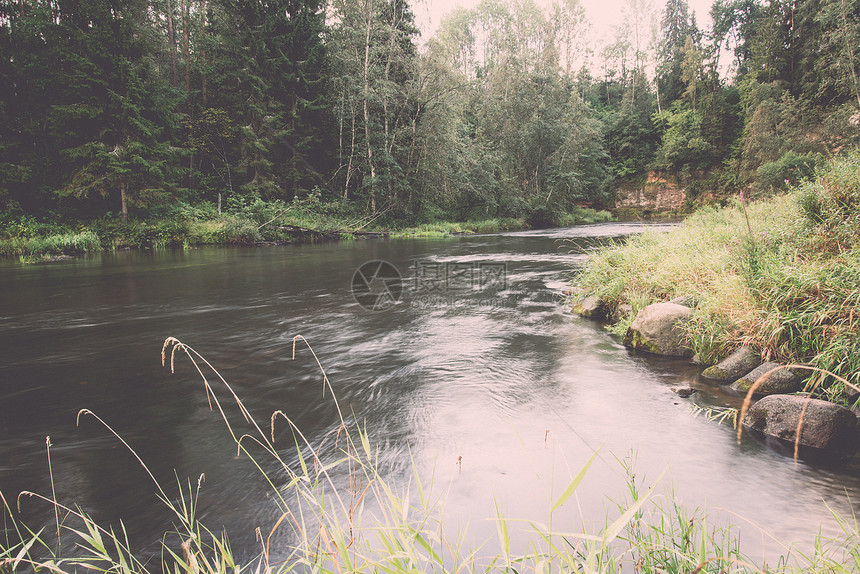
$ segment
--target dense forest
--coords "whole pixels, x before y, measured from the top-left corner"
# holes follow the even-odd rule
[[[737,193],[769,193],[810,174],[821,161],[860,139],[860,86],[855,59],[860,58],[860,3],[856,0],[717,0],[711,9],[711,29],[700,29],[685,0],[670,0],[661,7],[644,0],[626,0],[611,43],[594,50],[579,0],[557,0],[547,9],[530,0],[485,0],[473,9],[458,9],[446,17],[433,37],[421,39],[411,7],[405,0],[0,0],[0,229],[26,229],[26,222],[121,220],[235,212],[271,202],[312,205],[318,209],[410,224],[436,220],[516,217],[538,226],[555,223],[575,206],[609,207],[619,183],[635,185],[656,170],[685,184],[688,200]]]

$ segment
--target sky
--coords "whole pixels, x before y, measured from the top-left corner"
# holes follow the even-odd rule
[[[581,0],[588,19],[592,26],[593,41],[600,45],[612,36],[614,26],[620,23],[623,0]],[[411,0],[417,22],[422,31],[422,39],[425,41],[434,34],[443,16],[458,6],[469,8],[476,6],[480,0]],[[691,10],[695,12],[699,28],[705,30],[710,24],[709,11],[713,0],[688,0]],[[652,0],[658,19],[663,9],[665,0]],[[539,5],[551,5],[551,0],[536,0]]]

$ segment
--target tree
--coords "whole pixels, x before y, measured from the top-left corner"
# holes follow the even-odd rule
[[[694,47],[698,48],[700,33],[696,24],[694,16],[690,16],[688,0],[668,0],[666,4],[660,24],[661,38],[658,49],[659,61],[657,75],[658,90],[661,108],[666,108],[682,96],[687,86],[682,79],[682,71],[681,66],[684,59],[684,50],[689,36]]]
[[[711,74],[716,77],[720,70],[720,56],[724,50],[731,50],[734,55],[733,70],[729,77],[742,78],[748,73],[748,66],[751,56],[751,45],[758,26],[762,18],[762,5],[756,0],[716,0],[712,5],[710,13],[712,21],[712,28],[709,36],[711,40],[711,53],[708,59],[712,62],[713,68]]]
[[[706,167],[710,162],[710,154],[713,148],[702,135],[702,115],[698,112],[676,104],[672,109],[665,111],[658,115],[656,122],[665,124],[666,128],[664,132],[661,145],[657,153],[656,162],[662,168],[679,171],[685,169],[700,169]]]
[[[18,3],[16,17],[4,21],[6,44],[3,65],[9,71],[13,89],[7,104],[14,103],[16,120],[9,126],[13,131],[7,148],[9,160],[2,172],[13,175],[13,200],[51,205],[66,196],[81,200],[67,205],[85,214],[97,215],[106,210],[119,210],[127,219],[129,204],[143,205],[152,201],[153,184],[169,195],[174,181],[176,156],[169,143],[173,123],[171,114],[172,102],[153,64],[157,46],[149,8],[142,0],[115,0],[111,2],[59,0],[55,3]],[[58,195],[33,194],[39,189],[49,189]],[[98,198],[110,199],[110,204],[99,203]]]
[[[415,169],[412,139],[414,135],[419,107],[417,96],[421,83],[417,77],[414,18],[405,0],[365,0],[361,3],[337,1],[332,3],[332,16],[336,23],[331,32],[331,46],[335,56],[335,87],[337,91],[338,155],[340,159],[339,179],[344,197],[359,198],[373,214],[383,208],[404,212],[409,194],[408,183]]]
[[[234,18],[238,18],[242,24],[236,31],[241,52],[247,54],[242,66],[244,73],[237,78],[244,97],[242,112],[243,167],[248,174],[243,187],[246,192],[266,198],[293,198],[315,185],[326,185],[322,173],[329,170],[332,125],[331,108],[326,84],[330,69],[323,37],[326,30],[324,10],[318,0],[238,0],[229,7]]]

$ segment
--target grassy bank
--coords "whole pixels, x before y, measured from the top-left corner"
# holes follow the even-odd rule
[[[354,233],[365,227],[368,222],[345,212],[336,206],[326,206],[318,202],[299,202],[293,203],[256,201],[219,214],[213,204],[206,203],[196,206],[178,204],[163,213],[155,213],[144,219],[134,219],[124,222],[114,215],[95,220],[80,222],[45,222],[27,218],[7,223],[4,231],[0,232],[0,256],[34,259],[47,256],[74,255],[102,250],[180,248],[207,245],[250,245],[265,242],[281,243],[294,241],[335,238],[347,233]]]
[[[857,524],[837,516],[844,530],[838,538],[825,539],[810,532],[812,552],[790,550],[771,567],[755,564],[741,553],[738,528],[720,520],[714,511],[683,506],[660,477],[646,489],[627,465],[628,490],[607,506],[604,526],[588,527],[558,517],[561,507],[576,504],[575,493],[598,453],[571,474],[566,488],[547,503],[545,525],[506,517],[502,508],[486,518],[498,526],[495,540],[473,541],[461,525],[444,523],[445,487],[422,478],[416,469],[409,485],[394,484],[378,469],[378,452],[365,425],[344,417],[335,399],[340,425],[319,445],[313,445],[281,410],[273,413],[267,424],[259,425],[226,380],[197,351],[169,337],[162,351],[162,363],[186,377],[202,377],[207,397],[213,402],[213,424],[218,415],[242,456],[249,458],[272,489],[267,499],[278,508],[274,524],[258,524],[259,555],[245,562],[237,561],[226,533],[211,531],[197,518],[207,512],[197,504],[203,481],[180,480],[174,488],[161,485],[132,447],[97,414],[83,408],[77,417],[95,420],[140,462],[160,498],[172,513],[173,529],[164,533],[162,561],[137,557],[122,525],[99,525],[83,509],[44,493],[26,492],[17,497],[57,510],[55,523],[31,530],[17,519],[12,493],[0,493],[0,513],[4,514],[4,534],[0,536],[0,572],[44,571],[59,574],[78,572],[152,573],[285,574],[292,572],[410,574],[416,572],[541,572],[636,573],[851,572],[860,568]],[[300,336],[293,339],[302,359],[316,361],[316,356]],[[527,543],[513,543],[514,533],[527,533]],[[51,472],[50,444],[47,440],[47,472]],[[320,366],[324,389],[333,391]]]
[[[860,156],[855,154],[833,160],[812,179],[781,196],[753,201],[735,200],[734,204],[722,209],[704,209],[691,216],[677,229],[666,234],[646,232],[621,245],[609,247],[595,254],[575,282],[576,296],[598,294],[614,311],[624,304],[633,309],[613,328],[623,332],[641,307],[656,302],[691,294],[696,302],[694,321],[688,326],[693,348],[705,362],[713,363],[740,345],[753,345],[775,361],[806,363],[835,373],[854,383],[860,383],[860,341],[856,336],[860,319]],[[832,401],[842,398],[841,383],[825,381],[821,391]]]
[[[461,234],[479,234],[526,230],[532,228],[534,223],[524,218],[490,218],[479,220],[471,220],[463,222],[440,222],[426,223],[418,226],[392,230],[391,236],[404,237],[442,237]],[[574,210],[550,221],[542,222],[546,225],[562,227],[612,221],[615,219],[612,213],[604,210],[597,210],[590,208],[576,207]]]
[[[164,213],[145,219],[134,219],[124,223],[116,217],[107,217],[92,221],[71,223],[44,223],[31,218],[7,223],[4,230],[0,230],[0,257],[17,257],[29,262],[60,256],[73,256],[101,250],[183,248],[206,245],[246,245],[324,240],[350,239],[364,235],[406,237],[444,237],[458,234],[489,233],[529,229],[530,225],[525,219],[509,218],[492,218],[462,222],[434,222],[412,227],[402,227],[395,222],[355,214],[341,204],[327,204],[313,200],[292,203],[257,201],[219,214],[213,204],[194,206],[181,204]],[[612,220],[610,212],[578,207],[574,212],[563,215],[557,223],[564,226]]]

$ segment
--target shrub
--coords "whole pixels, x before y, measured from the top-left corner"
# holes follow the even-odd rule
[[[803,180],[810,178],[814,175],[816,167],[822,159],[820,154],[811,154],[803,155],[789,150],[777,160],[763,164],[758,168],[755,189],[760,192],[772,192],[786,189],[791,186],[795,186]]]
[[[224,242],[232,244],[253,244],[262,241],[263,239],[257,224],[254,220],[240,216],[229,216],[224,218],[224,222],[223,226],[219,231]]]

